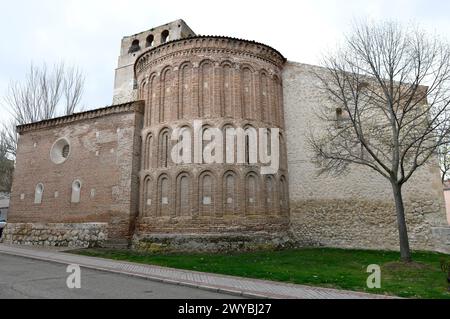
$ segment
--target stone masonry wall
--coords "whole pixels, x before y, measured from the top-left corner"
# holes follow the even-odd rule
[[[319,82],[312,72],[324,72],[323,68],[290,62],[284,68],[283,78],[289,173],[291,220],[291,229],[299,241],[305,244],[347,248],[363,248],[397,250],[399,243],[394,203],[391,186],[381,175],[359,166],[353,166],[348,175],[339,177],[318,176],[318,170],[312,162],[306,139],[311,129],[319,135],[322,126],[315,112],[319,107],[330,103],[325,92],[319,89]],[[411,180],[404,186],[404,195],[409,233],[412,249],[450,251],[450,229],[446,222],[442,186],[437,162],[434,158],[430,165],[421,168]]]
[[[96,247],[100,247],[108,237],[108,223],[62,224],[64,223],[56,224],[22,223],[14,223],[8,224],[4,231],[3,238],[3,242],[9,244],[58,247],[85,248]]]

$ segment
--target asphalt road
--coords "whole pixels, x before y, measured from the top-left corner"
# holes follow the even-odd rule
[[[66,282],[69,275],[66,271],[67,266],[63,265],[8,255],[0,254],[0,299],[127,299],[231,299],[236,297],[223,294],[206,291],[198,289],[155,282],[143,279],[117,274],[86,269],[81,269],[81,289],[68,289]]]

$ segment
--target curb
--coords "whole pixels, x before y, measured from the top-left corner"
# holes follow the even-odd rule
[[[126,276],[149,280],[150,281],[185,287],[200,289],[200,290],[227,294],[228,295],[253,299],[301,299],[290,295],[277,294],[269,293],[265,294],[260,292],[254,292],[205,284],[189,281],[174,280],[166,277],[144,274],[93,265],[87,265],[77,261],[76,264],[83,268],[104,272],[119,274]],[[61,253],[73,257],[78,255],[65,253],[62,251],[41,251],[41,253],[48,253],[48,256],[37,256],[26,252],[14,251],[3,251],[0,244],[0,253],[36,260],[53,263],[67,265],[71,263],[51,256],[53,254]],[[355,299],[359,296],[368,299],[396,299],[400,297],[380,295],[354,291],[346,291],[337,289],[306,286],[303,288],[312,289],[324,289],[338,293],[350,294],[350,297],[334,298],[331,299]],[[272,284],[276,284],[283,285],[283,283],[273,282],[249,278],[240,278],[244,280],[255,280]],[[79,257],[91,258],[113,262],[113,260],[95,257],[83,256]],[[139,266],[144,266],[146,265],[123,261],[122,263]],[[215,274],[210,275],[235,278],[239,279],[240,277]],[[173,268],[173,270],[191,272],[191,271]],[[155,267],[166,269],[172,269],[172,268],[156,266]],[[202,271],[197,273],[205,274]],[[294,284],[284,284],[289,286]],[[321,300],[326,298],[317,298]],[[301,285],[293,285],[296,286],[303,286]],[[355,296],[352,298],[351,295]]]
[[[199,284],[191,282],[186,282],[173,280],[162,277],[138,274],[121,270],[106,268],[79,263],[78,265],[83,268],[104,272],[120,274],[123,275],[136,278],[144,279],[155,282],[162,283],[191,288],[194,288],[206,291],[228,294],[228,295],[247,298],[262,299],[280,299],[289,298],[289,296],[272,296],[253,293],[245,291],[235,290]],[[68,265],[68,262],[51,258],[48,258],[31,255],[25,253],[0,251],[0,253],[20,257],[53,263]]]

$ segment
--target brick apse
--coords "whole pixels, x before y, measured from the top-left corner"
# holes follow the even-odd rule
[[[152,251],[171,250],[228,250],[285,247],[295,245],[320,245],[337,247],[397,249],[398,242],[393,203],[387,182],[373,174],[355,167],[348,176],[337,178],[317,176],[317,168],[311,163],[305,137],[309,126],[323,127],[314,116],[314,107],[330,102],[319,87],[312,73],[325,72],[323,68],[290,62],[275,49],[257,42],[221,36],[197,36],[182,19],[123,39],[115,81],[112,107],[19,127],[20,138],[6,241],[27,244],[80,246],[96,245],[121,240],[129,242],[133,247]],[[201,139],[207,128],[218,128],[225,134],[229,128],[270,128],[279,130],[280,152],[280,169],[274,175],[261,175],[261,164],[178,164],[173,162],[170,153],[177,141],[170,138],[176,128],[188,133],[193,145],[196,137]],[[437,163],[433,162],[419,172],[405,193],[412,248],[448,251],[450,242]],[[200,131],[196,133],[193,122],[202,120]],[[236,153],[236,149],[224,147],[227,152]]]

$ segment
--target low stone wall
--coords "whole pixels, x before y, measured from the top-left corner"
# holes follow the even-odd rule
[[[13,223],[6,226],[3,236],[3,242],[9,244],[30,245],[43,246],[80,248],[99,247],[107,240],[108,234],[108,223],[87,223],[65,224],[49,224],[27,223]]]
[[[394,203],[379,201],[349,200],[306,200],[291,203],[291,229],[298,243],[305,246],[321,246],[341,248],[395,250],[399,250],[399,241]],[[436,251],[450,253],[450,228],[445,226],[441,217],[442,209],[438,203],[431,201],[420,200],[405,203],[408,231],[411,248],[415,250]]]
[[[213,253],[226,252],[239,252],[265,250],[284,249],[293,247],[293,238],[287,233],[267,234],[269,233],[257,233],[253,234],[216,234],[192,235],[180,234],[174,235],[160,234],[141,236],[134,236],[132,248],[136,250],[151,253],[195,252],[209,252]]]

